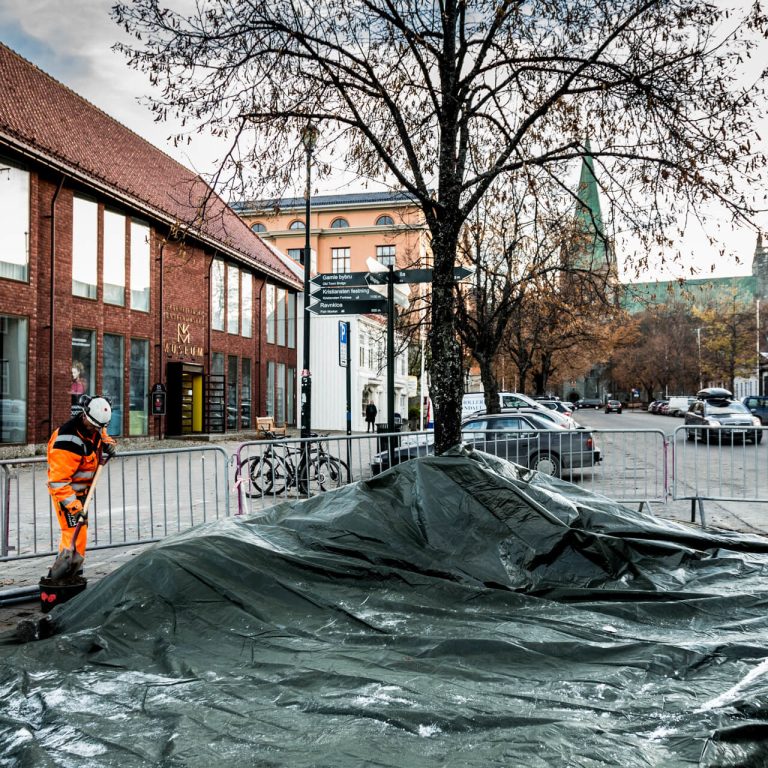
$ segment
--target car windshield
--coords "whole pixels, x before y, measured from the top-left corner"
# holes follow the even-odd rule
[[[708,403],[707,408],[707,412],[712,415],[718,415],[739,414],[749,413],[749,410],[741,403]]]

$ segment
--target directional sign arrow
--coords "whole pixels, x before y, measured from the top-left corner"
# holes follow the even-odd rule
[[[343,300],[381,300],[381,294],[365,286],[358,286],[342,285],[340,286],[329,286],[318,289],[312,296],[315,299],[320,301]]]
[[[346,273],[321,273],[311,278],[310,283],[314,286],[324,287],[339,286],[367,286],[369,273],[365,272],[348,272]]]
[[[393,279],[395,283],[428,283],[433,281],[433,269],[410,269],[408,270],[395,270],[393,273]],[[463,267],[456,267],[453,271],[454,280],[459,281],[474,273],[474,270]],[[385,273],[376,273],[377,279],[382,275],[386,277]]]
[[[318,301],[309,305],[308,310],[311,314],[320,315],[370,314],[386,314],[387,310],[387,301],[378,296],[375,300],[366,300],[366,299]]]

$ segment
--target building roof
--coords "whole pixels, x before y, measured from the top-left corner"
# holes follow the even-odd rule
[[[314,196],[310,198],[312,209],[333,208],[348,208],[398,207],[418,205],[416,198],[407,192],[370,192]],[[232,202],[232,208],[240,214],[273,213],[278,213],[282,211],[303,210],[306,204],[305,197],[286,197],[236,202]]]
[[[593,157],[589,153],[583,157],[577,194],[576,219],[581,229],[587,237],[589,243],[584,245],[579,260],[585,263],[590,268],[615,265],[615,257],[607,242],[600,201],[599,185],[595,174]],[[587,152],[590,153],[590,143],[587,139],[586,146]]]
[[[189,236],[272,277],[296,287],[296,277],[200,177],[4,45],[0,44],[0,147],[5,145],[27,157],[42,163],[146,216],[187,232]]]
[[[756,293],[756,278],[752,276],[736,276],[731,277],[642,282],[632,283],[623,285],[622,307],[631,313],[638,312],[651,306],[675,302],[682,302],[697,306],[703,306],[713,299],[733,293],[740,301],[752,301]]]

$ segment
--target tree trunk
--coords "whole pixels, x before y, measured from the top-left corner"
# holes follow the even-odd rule
[[[435,454],[441,454],[461,442],[461,404],[463,388],[462,371],[462,357],[456,326],[455,298],[453,272],[458,243],[458,234],[450,235],[435,232],[433,228],[433,273],[431,315],[432,325],[430,339],[431,362],[430,371],[430,393],[435,413]]]
[[[499,385],[493,372],[493,358],[483,357],[477,360],[480,370],[481,380],[483,384],[486,408],[486,413],[500,413]]]

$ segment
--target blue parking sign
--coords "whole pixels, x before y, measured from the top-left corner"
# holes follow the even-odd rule
[[[339,329],[338,331],[339,335],[339,364],[342,368],[347,366],[347,357],[348,341],[349,323],[345,321],[339,321],[338,325]]]

